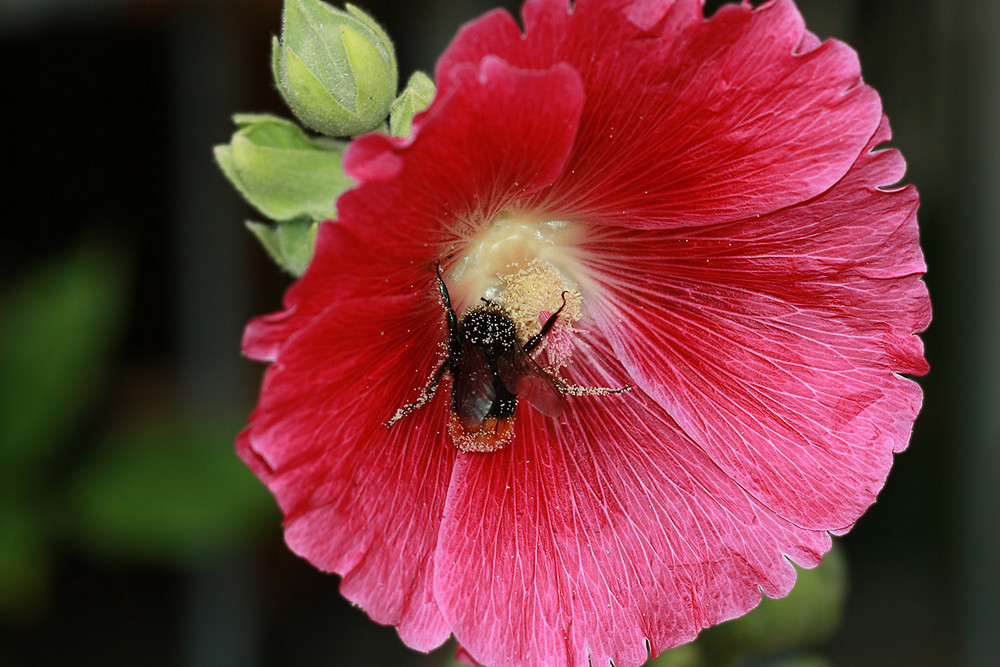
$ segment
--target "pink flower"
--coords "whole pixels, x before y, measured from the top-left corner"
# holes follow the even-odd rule
[[[862,82],[855,53],[839,41],[818,42],[789,0],[725,7],[707,21],[697,0],[528,0],[522,29],[505,11],[493,11],[462,29],[437,65],[438,95],[408,141],[374,134],[354,141],[345,164],[358,186],[338,200],[340,220],[322,225],[314,260],[305,276],[287,292],[284,311],[252,321],[245,333],[244,352],[269,362],[257,408],[237,444],[241,456],[274,493],[284,513],[289,547],[323,570],[341,574],[343,594],[418,650],[430,650],[453,634],[470,655],[484,664],[633,666],[757,605],[762,593],[781,597],[794,585],[793,562],[810,568],[876,499],[896,453],[905,447],[922,398],[918,385],[900,375],[927,372],[918,333],[931,318],[915,216],[919,198],[913,187],[897,187],[905,162],[895,150],[877,150],[891,135],[876,92]],[[498,309],[516,324],[522,345],[567,300],[534,357],[559,386],[632,388],[613,395],[564,395],[562,414],[549,417],[522,399],[512,419],[457,421],[452,400],[455,369],[446,370],[431,401],[410,411],[448,354],[449,329],[434,270],[438,262],[458,316],[476,307]],[[473,452],[469,432],[496,451]],[[487,424],[510,429],[509,438],[487,434]]]

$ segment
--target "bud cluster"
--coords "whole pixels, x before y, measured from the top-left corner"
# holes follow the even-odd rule
[[[249,221],[247,225],[278,265],[295,275],[302,275],[312,256],[318,223],[336,218],[336,199],[354,184],[343,172],[342,159],[350,138],[375,130],[389,131],[396,136],[408,136],[415,115],[429,106],[435,91],[434,83],[423,73],[417,71],[397,98],[398,72],[394,47],[383,29],[369,16],[349,3],[343,11],[319,0],[285,0],[281,36],[272,43],[272,69],[277,88],[297,119],[306,127],[324,136],[311,136],[294,122],[265,114],[239,114],[233,117],[238,127],[229,144],[215,147],[215,157],[222,171],[246,200],[276,225]]]

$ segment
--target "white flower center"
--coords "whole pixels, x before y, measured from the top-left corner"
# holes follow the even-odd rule
[[[581,236],[580,225],[564,220],[536,220],[522,213],[516,214],[504,211],[499,214],[474,237],[468,241],[465,252],[454,265],[448,275],[449,284],[456,307],[473,307],[482,297],[508,307],[504,292],[506,287],[505,278],[526,269],[532,264],[550,266],[554,271],[548,285],[536,282],[535,289],[551,291],[555,296],[557,309],[562,291],[574,289],[573,277],[578,274],[577,246]]]

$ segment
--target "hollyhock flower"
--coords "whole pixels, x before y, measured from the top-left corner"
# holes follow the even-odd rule
[[[891,135],[876,92],[862,82],[856,56],[845,44],[814,38],[790,0],[727,6],[707,19],[698,0],[528,0],[521,25],[497,10],[463,27],[436,67],[437,96],[406,139],[367,134],[349,147],[344,166],[358,185],[338,200],[339,220],[321,225],[314,260],[286,297],[284,311],[252,321],[245,333],[244,352],[269,363],[257,407],[237,444],[241,456],[274,493],[284,514],[288,546],[318,567],[342,575],[341,592],[419,651],[435,648],[453,634],[469,656],[485,664],[633,666],[660,652],[793,587],[795,563],[810,568],[873,502],[897,452],[905,447],[922,398],[919,387],[900,375],[927,371],[918,337],[930,318],[916,224],[917,192],[897,186],[905,167],[897,151],[878,149]],[[528,382],[502,375],[502,362],[469,343],[470,319],[449,323],[444,291],[459,319],[489,309],[514,326],[521,348],[534,338]],[[477,385],[490,412],[457,405],[454,385],[473,382],[476,372],[491,380]],[[510,416],[498,408],[502,392],[521,395]],[[530,382],[555,385],[559,394],[540,400]],[[617,394],[582,388],[629,388]]]

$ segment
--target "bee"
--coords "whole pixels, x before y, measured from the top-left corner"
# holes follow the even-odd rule
[[[566,305],[566,291],[562,295],[562,305],[546,319],[538,333],[521,343],[515,322],[501,305],[483,298],[483,304],[472,308],[459,317],[452,306],[449,292],[441,274],[440,263],[435,263],[438,288],[445,308],[448,331],[447,356],[431,378],[422,396],[416,401],[401,408],[384,425],[388,427],[428,402],[433,396],[445,372],[449,372],[452,378],[451,417],[449,428],[456,445],[466,451],[495,451],[510,442],[518,397],[523,398],[535,409],[548,417],[558,417],[565,411],[565,394],[603,395],[628,391],[630,386],[616,389],[570,385],[544,368],[531,356],[554,326]]]

